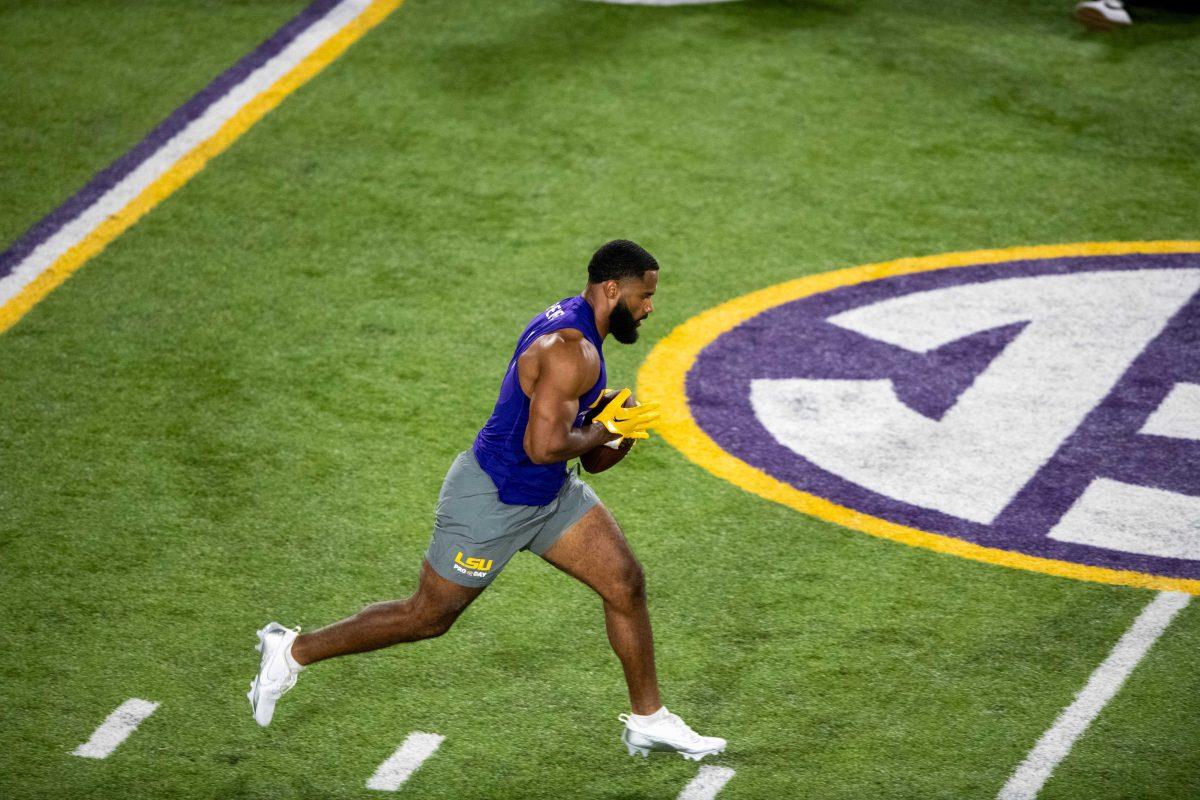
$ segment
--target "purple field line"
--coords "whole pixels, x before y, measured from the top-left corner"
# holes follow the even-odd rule
[[[83,188],[31,227],[0,255],[0,279],[6,277],[35,249],[90,206],[99,198],[157,151],[167,142],[245,78],[281,51],[308,28],[339,4],[339,0],[315,0],[254,50],[216,78],[172,113],[131,149],[93,177]]]

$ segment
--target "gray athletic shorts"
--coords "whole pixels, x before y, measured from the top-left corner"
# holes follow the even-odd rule
[[[543,506],[511,505],[500,501],[495,485],[478,464],[472,450],[458,454],[449,469],[439,495],[432,538],[425,557],[433,569],[445,579],[464,586],[479,587],[488,585],[518,550],[529,550],[540,556],[571,526],[599,501],[594,491],[571,471],[555,499]]]

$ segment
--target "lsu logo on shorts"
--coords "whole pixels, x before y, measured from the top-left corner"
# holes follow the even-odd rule
[[[1200,593],[1200,241],[1047,246],[908,259],[803,278],[736,299],[689,320],[660,343],[640,371],[639,391],[685,411],[660,429],[688,458],[744,488],[813,515],[884,537],[994,563],[1089,580]]]
[[[465,557],[461,550],[457,552],[452,566],[457,571],[468,576],[478,578],[486,577],[491,570],[494,564],[494,560],[475,557]]]

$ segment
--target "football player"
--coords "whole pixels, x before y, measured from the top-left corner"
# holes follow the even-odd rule
[[[699,735],[661,703],[642,568],[614,518],[588,485],[566,469],[566,462],[616,439],[644,439],[657,419],[656,404],[624,406],[630,391],[602,396],[607,381],[602,344],[610,334],[621,344],[635,343],[641,323],[652,313],[660,266],[651,254],[633,242],[618,239],[602,246],[590,260],[585,291],[555,303],[531,321],[520,336],[509,363],[494,410],[469,449],[454,458],[439,494],[431,541],[422,563],[417,591],[407,599],[372,604],[350,617],[305,635],[272,621],[259,631],[260,668],[248,695],[257,723],[268,725],[278,699],[293,686],[301,669],[322,660],[446,634],[460,614],[489,585],[517,551],[529,550],[593,589],[602,599],[608,638],[623,667],[631,705],[621,737],[631,755],[670,750],[693,760],[724,750],[725,739]]]

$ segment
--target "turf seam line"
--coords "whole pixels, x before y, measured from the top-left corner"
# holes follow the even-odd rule
[[[1061,761],[1069,754],[1074,744],[1116,694],[1132,672],[1175,617],[1190,601],[1192,594],[1177,592],[1161,592],[1149,603],[1125,632],[1104,661],[1096,669],[1070,705],[1066,707],[1017,768],[997,796],[997,800],[1033,800]]]
[[[437,751],[445,737],[439,734],[414,731],[409,735],[395,752],[378,767],[366,784],[367,789],[395,792],[420,768],[423,763]]]
[[[676,800],[712,800],[737,773],[732,768],[706,765],[701,767],[696,776],[682,789]]]
[[[105,759],[137,729],[139,725],[159,707],[160,703],[131,697],[111,712],[86,742],[77,747],[71,754],[80,757],[94,759]]]
[[[0,333],[8,329],[46,295],[154,207],[166,199],[289,95],[339,57],[350,45],[401,5],[402,0],[316,0],[256,49],[227,70],[179,108],[134,147],[53,212],[42,219],[0,255]]]

